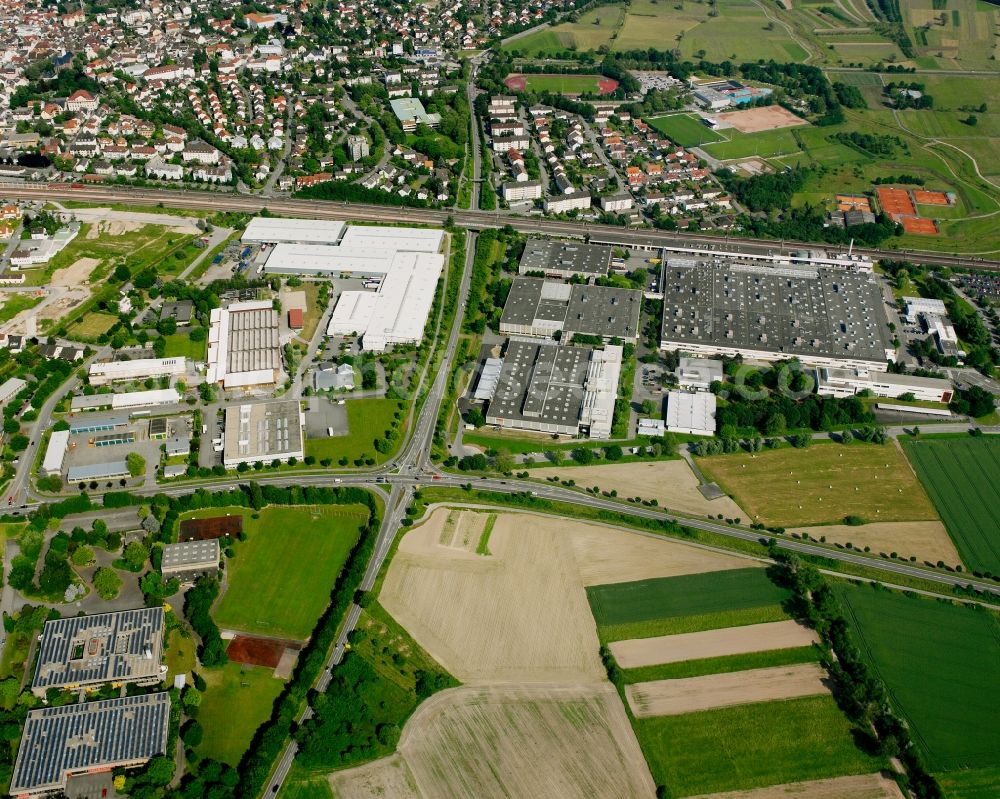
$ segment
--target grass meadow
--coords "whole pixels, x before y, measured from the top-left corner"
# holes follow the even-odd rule
[[[247,632],[296,639],[307,639],[329,601],[334,582],[367,519],[368,509],[361,505],[265,508],[258,513],[242,508],[214,509],[209,513],[200,512],[204,517],[227,513],[242,513],[248,541],[236,543],[236,556],[228,562],[228,585],[213,614],[219,626]]]
[[[855,746],[850,724],[830,696],[816,696],[777,702],[750,704],[682,715],[634,719],[633,724],[655,782],[667,786],[673,797],[705,794],[878,771],[884,764],[881,760],[867,756]]]
[[[817,443],[806,449],[784,448],[753,454],[720,455],[697,459],[699,467],[725,490],[755,520],[768,525],[790,527],[839,522],[848,514],[879,522],[933,520],[938,518],[933,505],[902,454],[894,445]]]
[[[915,740],[932,771],[939,772],[1000,767],[1000,730],[995,711],[1000,705],[1000,624],[995,614],[980,609],[843,582],[834,586],[847,611],[856,641],[889,690],[894,705],[908,721]]]
[[[314,456],[319,460],[330,458],[335,462],[342,458],[346,458],[352,461],[356,458],[365,456],[374,457],[379,463],[392,457],[393,453],[378,453],[374,447],[374,440],[381,437],[385,431],[390,429],[395,411],[403,409],[403,403],[396,400],[381,398],[367,398],[363,399],[347,399],[348,433],[342,436],[305,440],[305,454]],[[398,441],[403,441],[401,435]]]
[[[903,441],[905,452],[941,516],[965,564],[972,570],[1000,574],[1000,481],[1000,441],[990,437],[979,438]]]
[[[118,317],[108,313],[92,312],[83,317],[69,327],[68,333],[71,338],[82,340],[95,340],[100,336],[108,332],[118,321]]]
[[[235,767],[247,749],[257,728],[270,717],[273,704],[285,684],[272,676],[272,669],[230,662],[218,669],[204,669],[200,672],[208,685],[198,712],[198,720],[204,728],[204,738],[197,750],[199,756],[219,760]]]

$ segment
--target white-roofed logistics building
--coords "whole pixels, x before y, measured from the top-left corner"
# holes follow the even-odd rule
[[[671,391],[668,395],[666,426],[667,431],[693,435],[714,436],[716,428],[716,396],[708,392],[693,392]]]
[[[249,223],[242,237],[243,244],[260,243],[314,243],[333,244],[338,241],[346,225],[343,221],[254,217]]]
[[[270,463],[274,460],[286,462],[293,457],[300,459],[304,457],[304,417],[299,402],[295,400],[283,400],[226,407],[223,462],[226,468],[235,468],[241,463],[253,464],[257,462]]]
[[[124,409],[175,404],[180,403],[180,394],[173,388],[113,394],[98,394],[74,397],[71,403],[71,412],[76,412],[106,408],[116,409]]]
[[[187,363],[185,358],[181,357],[173,358],[156,358],[121,361],[101,362],[92,364],[89,369],[89,380],[91,384],[97,386],[119,381],[144,380],[148,378],[173,377],[184,375],[187,371]]]
[[[50,437],[41,468],[42,473],[46,476],[60,474],[62,469],[69,442],[70,430],[53,431]]]
[[[270,300],[232,303],[226,308],[212,309],[210,319],[211,325],[209,334],[207,382],[219,384],[226,388],[245,388],[274,385],[281,380],[282,366],[279,336],[279,317]]]

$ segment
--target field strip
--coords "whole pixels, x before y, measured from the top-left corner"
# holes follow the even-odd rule
[[[634,668],[697,659],[805,646],[818,641],[814,631],[793,620],[783,621],[639,639],[616,641],[608,645],[620,668]]]
[[[826,693],[828,688],[824,681],[827,675],[822,667],[814,662],[794,665],[765,668],[679,679],[660,680],[626,685],[626,694],[633,713],[640,718],[653,716],[678,715],[729,706],[787,699]]]
[[[693,797],[689,799],[903,799],[903,795],[896,783],[880,774],[867,774],[804,782],[789,783],[750,790],[708,794]]]
[[[807,533],[818,540],[823,535],[828,543],[851,544],[858,549],[867,546],[877,552],[897,552],[904,557],[915,555],[920,559],[935,563],[939,560],[951,565],[960,564],[962,560],[944,524],[939,521],[914,521],[910,522],[873,522],[858,526],[840,524],[797,527],[792,532]]]

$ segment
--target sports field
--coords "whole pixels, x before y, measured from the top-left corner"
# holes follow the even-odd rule
[[[849,723],[830,696],[815,696],[785,701],[743,705],[683,715],[636,719],[634,725],[655,782],[669,787],[672,796],[685,796],[878,771],[883,764],[861,752],[854,744]]]
[[[991,437],[971,438],[966,439],[910,440],[903,442],[906,453],[942,518],[965,564],[972,570],[1000,574],[1000,445],[1000,441]]]
[[[604,94],[612,92],[618,86],[618,82],[600,75],[550,74],[516,74],[508,76],[505,80],[505,85],[513,91],[548,92],[569,95],[577,95],[587,93]]]
[[[843,582],[834,586],[849,615],[852,631],[862,651],[888,688],[894,703],[910,724],[911,731],[932,772],[1000,767],[1000,730],[995,713],[1000,704],[1000,625],[995,615],[985,611]]]
[[[201,674],[208,685],[196,717],[204,730],[203,743],[196,749],[199,756],[219,760],[235,767],[248,747],[257,728],[270,717],[273,704],[283,686],[282,681],[274,678],[270,668],[249,666],[231,662],[220,668],[202,670]]]
[[[645,120],[650,126],[666,136],[673,142],[683,147],[691,147],[709,143],[723,141],[723,137],[700,121],[700,118],[690,114],[673,114],[665,116],[650,118]]]
[[[932,504],[900,451],[894,445],[816,443],[807,449],[784,448],[753,454],[723,455],[697,459],[699,466],[757,521],[770,525],[789,527],[841,522],[847,514],[859,516],[870,522],[935,520],[937,516]]]
[[[772,583],[763,568],[748,568],[708,573],[587,587],[587,595],[595,620],[600,628],[644,622],[659,619],[698,616],[758,608],[763,606],[780,604],[790,594]]]
[[[720,132],[726,140],[706,145],[706,152],[721,160],[729,160],[757,156],[765,158],[793,154],[801,151],[801,147],[798,143],[792,130],[787,127],[754,133],[742,133],[735,129],[727,129]]]
[[[230,508],[222,511],[243,514],[248,541],[236,544],[236,556],[228,561],[228,585],[214,612],[215,620],[221,628],[295,639],[307,639],[327,604],[336,578],[367,519],[368,509],[361,505],[265,508],[256,513],[248,509]],[[213,515],[218,515],[220,509],[212,509]]]

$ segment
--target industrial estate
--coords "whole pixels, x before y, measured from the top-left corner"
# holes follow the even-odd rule
[[[0,791],[13,797],[91,799],[591,799],[992,799],[1000,794],[1000,268],[996,6],[967,0],[763,4],[749,0],[412,4],[95,2],[57,5],[19,0],[0,10],[0,618]]]

